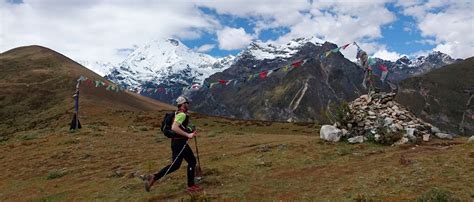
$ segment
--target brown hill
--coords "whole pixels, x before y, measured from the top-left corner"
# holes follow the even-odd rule
[[[82,75],[94,80],[107,81],[98,75],[65,56],[45,47],[37,46],[27,46],[13,49],[0,54],[0,97],[0,125],[1,137],[20,131],[36,128],[43,128],[54,125],[66,125],[72,115],[74,104],[72,97],[75,91],[76,80]],[[96,87],[82,84],[80,88],[81,92],[80,103],[80,115],[86,117],[93,117],[97,114],[123,110],[132,111],[157,110],[165,110],[172,109],[172,106],[126,91],[117,92],[113,91],[108,91],[103,87]]]
[[[440,127],[440,129],[464,135],[474,135],[474,102],[471,101],[470,106],[466,106],[469,96],[465,91],[471,88],[474,84],[474,56],[463,61],[440,68],[423,75],[418,76],[407,79],[400,82],[399,91],[396,100],[403,105],[407,107],[422,119]],[[463,115],[465,112],[465,117],[463,131],[459,128]]]

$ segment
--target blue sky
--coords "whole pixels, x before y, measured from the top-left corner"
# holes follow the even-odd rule
[[[447,53],[457,58],[466,58],[474,55],[474,41],[473,2],[465,0],[376,0],[372,1],[316,0],[311,1],[301,0],[288,1],[282,0],[200,1],[177,1],[167,0],[152,2],[145,0],[111,2],[99,0],[65,1],[48,0],[3,0],[0,5],[3,20],[0,32],[0,52],[19,46],[34,44],[47,46],[78,60],[97,60],[119,62],[132,50],[157,38],[175,37],[179,39],[191,49],[218,57],[236,54],[256,40],[277,44],[283,44],[294,38],[316,36],[322,40],[341,45],[355,41],[372,56],[391,60],[395,60],[403,55],[413,56],[424,55],[435,50]],[[349,58],[354,58],[354,50],[348,50],[342,53]]]

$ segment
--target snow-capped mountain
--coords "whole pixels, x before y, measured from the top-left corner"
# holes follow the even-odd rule
[[[237,55],[237,59],[244,58],[252,58],[256,60],[260,60],[269,59],[269,60],[279,58],[289,58],[296,54],[300,49],[304,45],[309,42],[317,46],[320,46],[325,42],[315,37],[310,37],[308,38],[296,38],[285,44],[279,45],[275,45],[271,43],[266,43],[259,41],[253,42],[243,51]]]
[[[213,83],[227,79],[238,80],[237,84],[227,85],[216,85],[212,88],[202,88],[191,94],[190,98],[194,101],[193,110],[200,113],[222,116],[227,116],[246,119],[255,119],[289,121],[314,121],[322,117],[321,110],[326,108],[331,103],[347,102],[359,96],[367,91],[362,85],[364,71],[359,64],[353,62],[344,57],[340,52],[332,53],[330,57],[320,59],[322,54],[337,47],[336,44],[321,41],[315,38],[299,38],[282,45],[274,45],[270,43],[253,42],[247,48],[237,55],[233,65],[225,70],[210,76],[205,83]],[[447,55],[439,52],[434,52],[426,56],[422,56],[415,59],[404,57],[395,62],[375,58],[376,64],[372,66],[375,76],[381,75],[379,65],[383,64],[389,68],[388,79],[395,82],[419,74],[425,73],[456,61]],[[302,59],[307,61],[300,67],[287,72],[282,71],[274,72],[267,78],[249,79],[248,75],[252,75],[267,70],[280,69],[293,61]],[[373,84],[381,90],[390,90],[388,84],[376,79]]]
[[[174,99],[182,93],[182,88],[191,86],[193,84],[202,84],[204,79],[217,72],[222,71],[230,66],[236,57],[229,55],[229,56],[217,59],[209,55],[196,52],[185,45],[176,39],[156,39],[136,49],[122,62],[110,71],[105,77],[120,85],[129,89],[134,89],[138,90],[142,89],[164,87],[167,93],[143,92],[140,93],[165,102],[172,103]]]
[[[77,62],[87,68],[93,71],[103,77],[111,72],[111,68],[112,70],[116,65],[109,62],[93,61],[89,61],[81,60]]]
[[[111,70],[107,77],[125,87],[132,88],[144,88],[148,85],[155,85],[153,86],[163,85],[167,87],[179,84],[184,86],[188,86],[194,83],[201,83],[209,76],[228,67],[232,62],[235,57],[229,56],[218,59],[206,54],[196,52],[186,46],[178,40],[174,39],[158,39],[138,48],[132,53],[121,63],[116,67]]]
[[[410,59],[408,56],[404,56],[394,62],[382,60],[377,58],[375,67],[381,64],[386,65],[389,69],[389,79],[395,81],[399,81],[409,77],[420,75],[449,64],[452,64],[458,61],[460,61],[452,58],[448,55],[438,51],[434,51],[426,56],[418,56],[420,57]]]

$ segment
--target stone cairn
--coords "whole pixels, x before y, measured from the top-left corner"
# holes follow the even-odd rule
[[[330,141],[338,142],[342,138],[346,138],[351,143],[361,143],[368,140],[383,144],[392,145],[406,144],[410,142],[415,143],[423,141],[429,141],[432,134],[441,139],[453,139],[452,135],[443,133],[436,127],[416,117],[410,112],[402,106],[393,100],[396,93],[372,93],[371,96],[367,95],[362,95],[349,104],[349,113],[347,113],[343,123],[337,122],[333,125],[323,125],[320,131],[321,138]]]

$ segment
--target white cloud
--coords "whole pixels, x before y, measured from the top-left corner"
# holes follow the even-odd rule
[[[217,31],[217,39],[219,43],[219,48],[223,50],[234,50],[243,48],[247,46],[254,38],[253,36],[245,32],[246,31],[242,28],[234,28],[226,27],[221,30]]]
[[[197,48],[196,47],[196,51],[201,52],[207,52],[213,49],[214,47],[215,49],[215,45],[213,44],[205,44],[201,46]]]
[[[421,40],[417,40],[413,42],[418,43],[424,45],[435,45],[436,43],[437,42],[431,39],[423,39]]]
[[[244,48],[263,31],[274,28],[284,28],[290,31],[272,42],[279,43],[286,43],[292,38],[314,36],[340,45],[356,41],[371,55],[383,55],[388,58],[401,54],[389,51],[386,45],[375,42],[382,37],[382,26],[390,26],[396,20],[396,16],[386,5],[392,3],[401,8],[403,13],[414,17],[417,24],[406,24],[404,29],[410,33],[418,29],[425,39],[417,41],[421,43],[436,44],[436,49],[456,57],[468,57],[474,55],[474,25],[471,1],[465,0],[428,0],[397,0],[357,1],[337,0],[333,1],[323,0],[296,0],[290,2],[286,0],[274,0],[210,1],[206,0],[180,1],[165,0],[159,2],[146,0],[128,1],[93,0],[71,1],[43,0],[24,0],[25,4],[10,4],[0,0],[0,51],[4,51],[18,46],[36,44],[49,47],[75,59],[82,60],[102,60],[115,62],[124,56],[116,50],[133,49],[134,45],[140,45],[155,38],[168,37],[177,37],[181,39],[198,39],[205,33],[216,34],[219,48],[223,50],[234,50]],[[198,7],[207,7],[221,14],[250,19],[253,27],[253,33],[248,33],[242,28],[230,28],[226,21],[221,24],[214,16],[203,13]],[[347,58],[355,59],[355,47],[343,51]],[[196,49],[202,52],[212,50],[216,45],[206,44]]]
[[[437,50],[445,53],[457,58],[466,58],[474,55],[474,35],[472,34],[474,31],[474,15],[472,11],[474,7],[472,1],[466,0],[453,1],[445,0],[431,0],[425,3],[405,5],[401,5],[403,10],[404,14],[409,15],[414,17],[418,23],[418,28],[421,32],[421,36],[433,38],[437,45],[433,50]]]
[[[279,44],[286,43],[293,38],[314,36],[340,45],[356,41],[368,52],[372,54],[385,46],[373,42],[383,36],[381,30],[384,25],[389,26],[392,22],[396,20],[395,14],[386,8],[385,4],[391,2],[391,0],[382,0],[373,2],[365,1],[348,2],[344,0],[334,1],[319,0],[311,1],[293,1],[289,4],[287,0],[268,1],[249,1],[229,2],[204,1],[198,4],[215,9],[217,13],[232,15],[254,20],[256,25],[254,34],[258,35],[261,30],[285,27],[289,29],[289,33],[282,35],[276,40],[271,42]],[[355,59],[355,50],[349,49],[344,51],[345,55],[350,59]]]
[[[380,50],[374,53],[373,56],[379,58],[386,60],[392,61],[396,61],[398,59],[402,57],[399,53],[395,52],[388,51],[384,49],[385,50]]]
[[[163,37],[177,37],[181,39],[199,38],[203,32],[211,32],[220,26],[216,20],[209,16],[204,14],[191,3],[180,1],[169,1],[151,2],[146,0],[130,1],[109,1],[105,0],[95,1],[90,0],[74,1],[34,0],[24,0],[24,4],[12,4],[0,1],[1,22],[0,27],[0,52],[20,46],[36,44],[48,47],[58,51],[76,60],[101,60],[117,62],[124,56],[117,54],[117,49],[133,48],[134,45],[140,45],[153,39]]]

